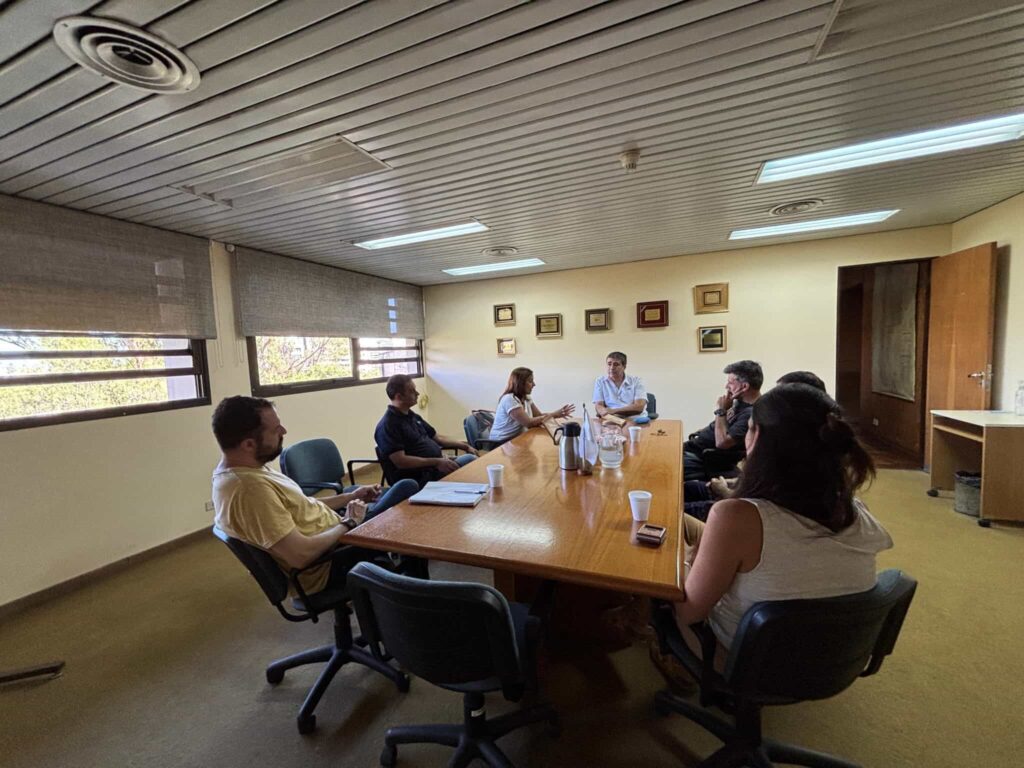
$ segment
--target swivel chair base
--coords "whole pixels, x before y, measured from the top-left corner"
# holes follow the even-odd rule
[[[724,746],[700,763],[697,768],[773,768],[773,761],[812,768],[862,768],[857,764],[823,753],[761,737],[760,718],[760,708],[756,706],[740,707],[736,713],[736,725],[732,725],[710,713],[707,709],[689,702],[666,690],[658,692],[655,697],[655,708],[658,714],[665,715],[675,712],[698,724],[724,742]]]
[[[355,646],[348,618],[349,610],[340,608],[335,610],[335,620],[334,625],[335,643],[295,654],[272,662],[265,671],[268,683],[276,685],[282,681],[287,670],[313,663],[327,662],[307,696],[298,713],[297,726],[300,734],[309,734],[316,729],[316,718],[314,711],[325,691],[340,668],[350,662],[363,665],[378,672],[394,682],[400,692],[408,692],[410,683],[406,674],[384,662],[377,659],[370,653]]]
[[[380,764],[385,768],[392,768],[397,762],[397,746],[401,744],[425,743],[440,744],[452,747],[456,750],[449,763],[449,768],[462,768],[469,765],[475,758],[479,758],[492,768],[509,768],[513,765],[496,744],[497,739],[521,727],[543,721],[548,723],[549,733],[557,736],[560,732],[560,720],[554,709],[548,705],[541,704],[487,720],[485,709],[485,696],[481,693],[465,693],[464,698],[464,724],[435,724],[400,726],[387,729],[385,737],[385,746],[380,757]]]

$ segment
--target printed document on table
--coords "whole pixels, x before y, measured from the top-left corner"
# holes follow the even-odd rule
[[[410,503],[452,506],[476,506],[489,489],[489,484],[435,481],[426,483],[423,489],[409,499]]]

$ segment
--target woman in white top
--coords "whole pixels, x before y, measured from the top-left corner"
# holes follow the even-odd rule
[[[754,402],[746,439],[747,458],[734,497],[717,502],[710,511],[706,525],[685,515],[686,558],[685,601],[676,605],[676,619],[689,646],[699,653],[699,644],[689,625],[707,619],[723,651],[728,649],[744,612],[758,601],[837,596],[865,591],[875,586],[877,553],[892,546],[890,536],[854,494],[874,473],[873,463],[841,415],[840,408],[825,392],[805,384],[785,384],[774,388]]]
[[[575,410],[573,405],[564,405],[556,411],[543,414],[529,396],[535,387],[533,371],[524,367],[516,367],[510,374],[506,388],[499,401],[488,439],[495,441],[506,441],[516,436],[527,429],[538,426],[549,418],[567,417]]]

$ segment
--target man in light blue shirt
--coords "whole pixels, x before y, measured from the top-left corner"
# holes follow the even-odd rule
[[[625,374],[627,358],[623,352],[610,352],[606,358],[607,375],[599,377],[595,382],[593,400],[598,416],[613,415],[624,417],[645,413],[647,400],[646,390],[640,377]]]

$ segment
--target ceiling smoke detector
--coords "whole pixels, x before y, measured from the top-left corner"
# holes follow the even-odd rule
[[[169,43],[145,31],[123,23],[107,19],[79,16],[59,19],[53,27],[53,39],[66,55],[81,66],[117,83],[151,93],[165,94],[191,91],[199,85],[200,75],[198,68],[186,55]]]
[[[632,173],[636,171],[641,152],[637,149],[632,149],[624,152],[619,156],[619,160],[622,167],[627,173]]]
[[[518,253],[518,248],[508,246],[510,247],[497,247],[482,249],[481,254],[488,257],[499,258],[504,258],[512,256]]]
[[[770,216],[788,216],[806,213],[820,208],[825,202],[820,199],[805,199],[776,206],[769,211]]]

